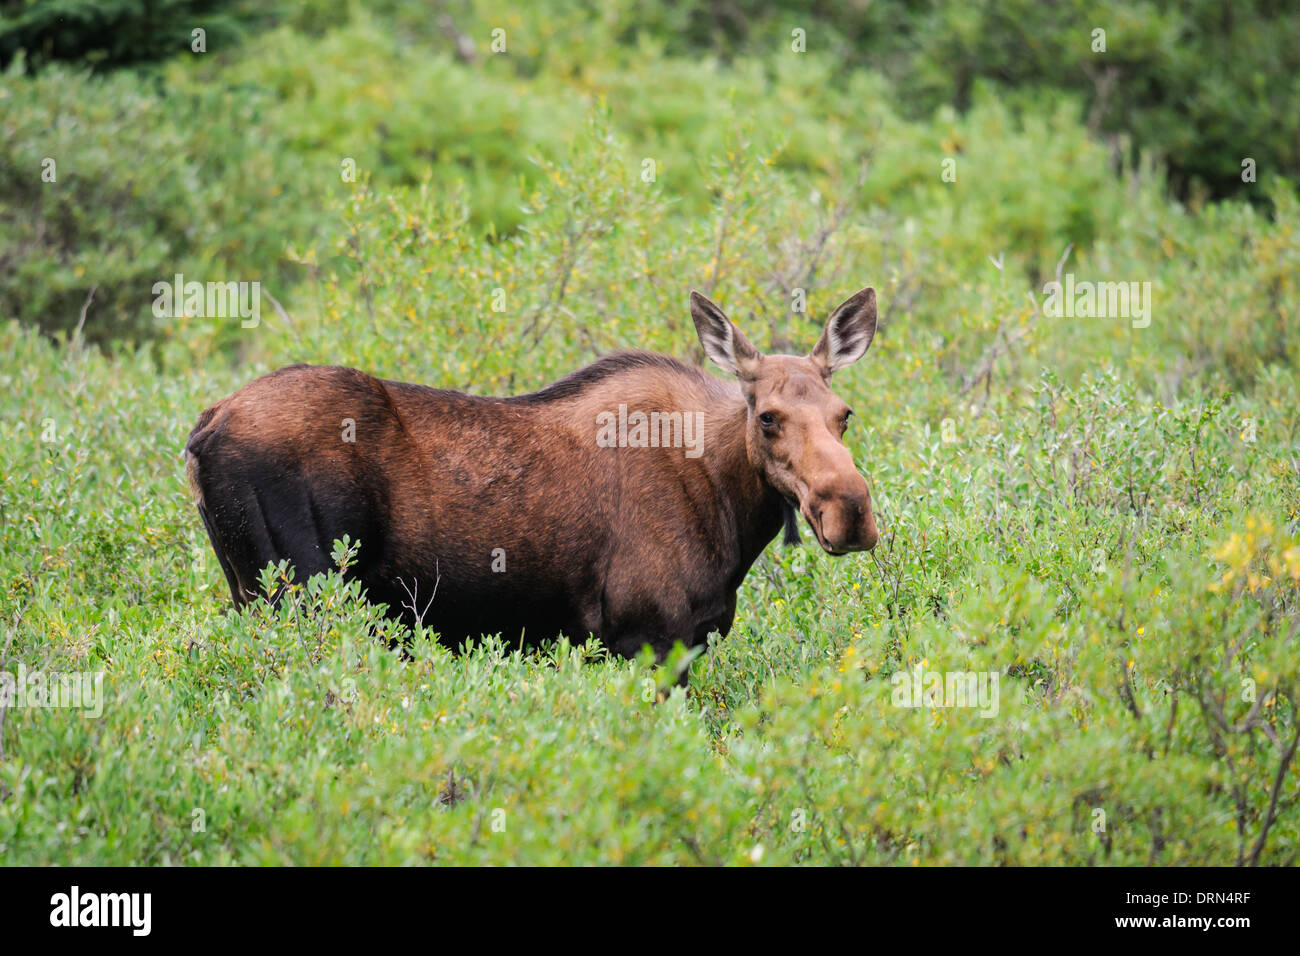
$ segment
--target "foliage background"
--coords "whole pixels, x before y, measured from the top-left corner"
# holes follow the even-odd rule
[[[1292,863],[1300,846],[1294,773],[1300,547],[1297,418],[1297,17],[1285,4],[685,3],[387,3],[368,4],[6,3],[0,26],[0,572],[0,667],[105,672],[106,712],[7,708],[0,719],[0,860],[18,863]],[[612,349],[642,346],[702,362],[684,303],[688,288],[706,290],[766,349],[807,349],[830,309],[865,283],[878,288],[883,322],[870,356],[835,384],[860,415],[849,444],[871,481],[886,537],[873,555],[834,560],[811,547],[771,548],[743,585],[736,629],[691,667],[690,689],[667,690],[678,666],[608,660],[594,644],[521,654],[492,640],[458,657],[417,636],[408,661],[387,650],[388,628],[338,575],[301,583],[282,607],[234,615],[186,490],[178,449],[200,410],[261,372],[291,361],[330,362],[482,394],[533,389]],[[279,304],[251,331],[230,318],[154,319],[150,286],[179,272],[195,279],[261,281]],[[1045,316],[1041,286],[1064,269],[1080,280],[1152,282],[1152,324]],[[892,706],[892,676],[914,667],[999,674],[999,714]],[[190,52],[193,27],[207,28],[207,53]],[[808,313],[791,311],[793,289],[808,290]],[[58,182],[40,182],[45,157],[57,160]],[[1107,30],[1107,53],[1090,49],[1095,27]]]

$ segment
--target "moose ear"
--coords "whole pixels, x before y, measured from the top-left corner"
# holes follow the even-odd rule
[[[875,333],[877,322],[877,308],[874,288],[867,287],[854,295],[838,307],[831,316],[821,337],[808,358],[821,367],[825,377],[859,360],[867,352]]]
[[[752,378],[763,356],[725,315],[717,305],[698,292],[692,291],[690,295],[690,308],[700,342],[707,356],[719,367],[742,378]]]

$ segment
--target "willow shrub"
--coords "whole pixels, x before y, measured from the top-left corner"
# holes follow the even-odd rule
[[[286,251],[305,278],[301,293],[248,330],[231,320],[180,322],[153,354],[121,345],[105,354],[10,323],[0,328],[0,610],[3,668],[103,675],[103,713],[33,706],[6,709],[0,740],[0,857],[27,863],[1290,863],[1297,856],[1295,631],[1300,593],[1294,309],[1295,201],[1287,183],[1271,181],[1269,216],[1234,203],[1192,210],[1167,201],[1157,172],[1143,165],[1113,177],[1068,110],[1020,121],[989,101],[963,116],[898,127],[897,151],[924,150],[899,176],[896,207],[851,182],[811,187],[764,124],[727,123],[690,186],[709,198],[695,213],[672,175],[646,180],[639,151],[604,113],[562,150],[536,157],[517,231],[486,235],[472,220],[473,192],[366,181],[321,190],[323,233],[295,235]],[[770,547],[743,584],[734,631],[691,662],[612,661],[582,635],[527,653],[492,639],[459,656],[386,623],[338,574],[291,582],[285,603],[234,614],[186,488],[179,450],[200,409],[263,370],[294,360],[347,363],[386,376],[494,394],[536,388],[609,349],[644,346],[700,362],[684,299],[689,287],[705,289],[765,348],[808,348],[830,308],[865,283],[877,286],[884,313],[870,356],[835,383],[859,414],[847,441],[872,482],[883,538],[873,553],[833,560],[811,545]],[[1042,294],[1058,263],[1081,281],[1151,281],[1150,321],[1054,317]],[[959,135],[966,159],[953,184],[937,177],[943,139]],[[1000,171],[1036,147],[1028,187]],[[245,357],[237,369],[203,352],[224,340]],[[409,636],[409,657],[388,645]]]

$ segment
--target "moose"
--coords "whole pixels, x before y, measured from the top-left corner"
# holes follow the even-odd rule
[[[287,558],[299,581],[330,568],[333,541],[349,536],[361,546],[352,568],[369,599],[412,626],[420,622],[451,647],[487,634],[528,645],[558,636],[595,637],[618,656],[634,656],[647,644],[662,662],[676,641],[692,648],[732,628],[738,588],[751,566],[780,530],[797,543],[801,513],[824,550],[834,556],[872,549],[879,538],[868,485],[842,441],[852,411],[830,388],[831,376],[866,354],[878,324],[875,291],[866,287],[836,308],[809,355],[762,354],[705,295],[690,293],[690,311],[705,355],[733,378],[724,379],[664,355],[635,350],[608,356],[533,393],[499,399],[381,379],[351,368],[297,364],[266,374],[202,412],[185,446],[188,483],[237,608],[259,597],[260,570]],[[691,447],[681,440],[693,422]]]

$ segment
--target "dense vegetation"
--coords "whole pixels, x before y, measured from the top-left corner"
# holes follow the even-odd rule
[[[1212,32],[1207,5],[1079,8],[1052,27],[1026,7],[1018,21],[1043,46],[1001,68],[991,4],[831,5],[805,22],[735,4],[447,5],[440,19],[419,3],[280,12],[236,44],[159,58],[144,71],[12,59],[0,94],[0,572],[0,671],[103,672],[104,713],[28,706],[0,710],[0,861],[23,863],[1293,863],[1300,848],[1296,754],[1300,608],[1300,340],[1297,335],[1300,205],[1282,153],[1241,179],[1256,127],[1295,147],[1294,116],[1263,98],[1224,108],[1225,126],[1210,131],[1187,96],[1152,106],[1132,70],[1232,95],[1244,64],[1199,63],[1190,78],[1177,58],[1261,30],[1257,71],[1276,80],[1295,26],[1261,2]],[[859,415],[847,441],[872,483],[885,536],[873,554],[833,560],[812,546],[772,546],[743,586],[735,630],[696,661],[614,661],[580,638],[527,654],[491,640],[459,656],[416,634],[407,659],[387,648],[394,629],[339,574],[298,583],[282,606],[234,614],[186,486],[179,450],[199,410],[260,372],[294,360],[351,364],[382,375],[486,393],[531,390],[611,349],[642,346],[702,362],[685,304],[688,288],[708,291],[764,349],[807,349],[833,305],[866,283],[877,287],[883,316],[873,351],[835,384]],[[153,316],[151,286],[178,273],[199,280],[263,281],[262,319]],[[1068,274],[1078,282],[1150,282],[1147,318],[1065,318],[1045,306],[1044,283]],[[898,706],[895,675],[996,672],[997,709]],[[1073,23],[1096,20],[1123,70],[1107,117],[1070,85],[1031,74],[1095,56]],[[1216,195],[1235,168],[1235,197],[1212,202],[1185,184],[1198,175]],[[1141,152],[1109,140],[1121,120]],[[807,52],[791,49],[792,28],[807,29]]]

